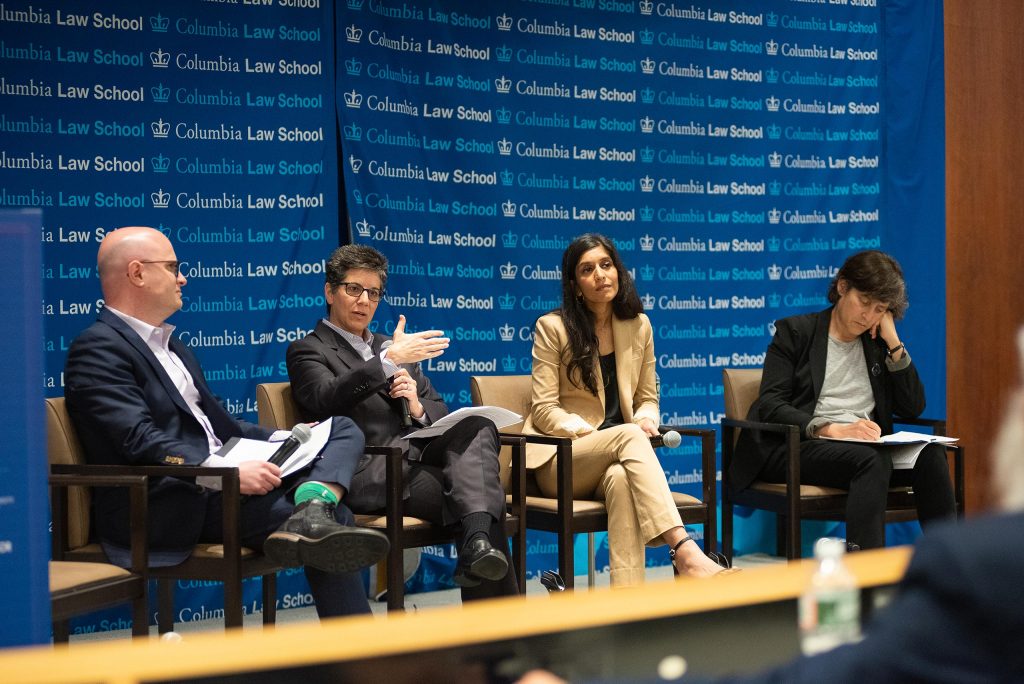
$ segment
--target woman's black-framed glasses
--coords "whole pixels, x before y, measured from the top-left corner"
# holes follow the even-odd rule
[[[342,282],[337,285],[344,288],[345,293],[350,296],[357,299],[366,291],[369,300],[375,302],[385,299],[385,291],[377,288],[364,288],[361,284],[352,282]]]

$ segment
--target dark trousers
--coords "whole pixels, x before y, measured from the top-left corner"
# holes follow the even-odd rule
[[[504,528],[506,513],[505,494],[500,484],[498,456],[499,440],[496,428],[490,420],[474,416],[462,420],[438,437],[426,440],[411,440],[407,457],[410,461],[407,479],[409,497],[403,502],[404,513],[453,529],[460,550],[466,540],[459,524],[469,513],[486,512],[493,518],[488,535],[493,546],[505,554],[509,570],[503,579],[495,581],[482,581],[478,586],[461,588],[463,601],[518,594],[518,587]]]
[[[863,549],[884,547],[884,517],[889,486],[911,486],[914,492],[919,522],[925,526],[937,521],[955,518],[955,501],[944,449],[940,444],[928,444],[920,454],[913,469],[894,470],[886,450],[863,444],[852,444],[812,438],[801,443],[800,456],[801,483],[847,489],[848,493],[846,513],[847,541],[858,545]],[[760,475],[767,482],[786,482],[785,458],[771,458]]]
[[[292,492],[301,482],[312,481],[339,484],[347,490],[364,447],[363,435],[350,419],[335,417],[332,424],[331,437],[317,459],[304,469],[285,478],[281,486],[265,495],[251,497],[241,506],[242,545],[260,550],[266,538],[288,519],[293,511]],[[318,615],[322,618],[368,613],[370,609],[360,573],[331,574],[315,568],[305,567],[304,571],[314,599]],[[207,510],[200,542],[223,542],[222,498],[220,492],[212,492],[207,498]],[[335,510],[335,518],[339,523],[350,526],[354,524],[354,515],[345,505],[338,505]]]

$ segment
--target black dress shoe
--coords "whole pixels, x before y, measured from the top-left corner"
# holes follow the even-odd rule
[[[389,548],[389,543],[385,535],[373,530],[342,525],[334,519],[335,506],[319,499],[311,499],[299,505],[287,521],[264,541],[264,552],[266,556],[285,567],[309,566],[331,573],[353,572],[376,563],[385,556]]]
[[[453,580],[459,587],[473,587],[479,585],[481,580],[495,581],[504,578],[508,571],[508,564],[504,554],[494,548],[486,538],[478,537],[465,546],[460,552],[458,563],[453,576]]]

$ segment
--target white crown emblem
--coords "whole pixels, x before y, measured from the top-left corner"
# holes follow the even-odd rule
[[[169,99],[169,88],[160,83],[158,85],[151,87],[151,92],[154,102],[161,103],[166,103]]]
[[[169,64],[170,54],[163,51],[162,49],[159,49],[149,54],[153,68],[167,68],[168,64]]]
[[[770,280],[780,280],[782,272],[781,267],[777,264],[773,264],[768,267],[768,273]]]
[[[167,173],[169,169],[169,164],[170,160],[161,153],[159,156],[150,158],[154,173]]]
[[[362,136],[362,129],[354,123],[352,123],[343,127],[344,135],[345,139],[355,141],[361,140]]]
[[[496,110],[496,116],[498,123],[502,124],[506,124],[510,123],[512,112],[508,109],[503,107]]]
[[[774,40],[770,40],[766,42],[766,51],[768,55],[777,55],[778,51],[778,44]]]
[[[358,76],[361,74],[362,68],[362,62],[357,59],[353,57],[345,61],[346,71],[349,75]]]
[[[780,102],[778,98],[774,96],[769,96],[766,101],[767,110],[771,112],[775,112],[779,111]]]
[[[653,88],[647,87],[641,91],[641,98],[643,103],[647,104],[651,104],[654,100],[655,92]]]
[[[353,157],[355,156],[350,154],[349,161],[350,167],[354,173],[358,174],[361,168],[363,163],[361,159]]]
[[[641,278],[645,281],[649,281],[653,279],[655,270],[654,267],[649,264],[643,265],[640,270]]]
[[[516,359],[510,354],[502,358],[502,362],[503,370],[510,373],[516,371]]]
[[[652,192],[654,187],[654,179],[649,176],[645,176],[640,179],[640,184],[642,192]]]
[[[654,120],[648,116],[646,116],[640,121],[641,125],[641,129],[643,133],[649,133],[653,132],[654,124]]]
[[[774,252],[778,252],[780,247],[781,242],[779,238],[775,236],[770,236],[767,240],[769,251]]]
[[[356,43],[360,43],[363,30],[359,28],[354,24],[347,27],[345,32],[347,42]]]
[[[640,36],[641,44],[649,45],[653,44],[654,32],[648,29],[644,29],[640,31]]]
[[[499,267],[501,279],[515,279],[518,270],[518,266],[511,263],[512,262],[507,262]]]
[[[357,11],[361,11],[364,1],[365,0],[347,0],[347,7],[352,10]]]
[[[496,17],[496,23],[500,31],[510,31],[512,26],[513,21],[511,17],[505,14],[503,14]]]
[[[639,4],[640,12],[643,15],[651,15],[653,11],[653,4],[652,0],[641,0]]]
[[[496,49],[496,53],[497,57],[500,62],[510,62],[512,54],[512,49],[506,45],[502,45]]]
[[[503,247],[511,249],[515,248],[518,244],[519,236],[510,229],[508,232],[502,235],[502,239]]]
[[[654,60],[647,56],[645,59],[641,61],[641,66],[643,74],[653,74],[656,64]]]
[[[169,134],[169,130],[170,126],[169,123],[165,122],[161,119],[151,123],[151,130],[154,138],[167,138]]]
[[[769,219],[769,224],[779,224],[781,216],[781,212],[776,208],[772,208],[768,213]]]
[[[648,234],[644,234],[640,239],[641,251],[653,251],[655,241],[653,237]]]
[[[515,217],[516,213],[516,209],[515,204],[510,199],[502,204],[502,209],[504,217]]]
[[[365,217],[364,219],[356,223],[356,228],[357,234],[361,237],[370,237],[375,226],[373,224],[369,224]]]
[[[781,296],[777,293],[773,293],[769,295],[769,303],[771,308],[776,308],[780,305],[781,301]]]
[[[151,28],[154,32],[165,33],[167,32],[169,25],[169,18],[165,17],[158,13],[157,15],[150,17],[150,22]]]
[[[651,222],[654,217],[654,209],[649,206],[644,206],[640,208],[640,213],[642,222]]]
[[[503,138],[498,141],[498,146],[500,155],[505,156],[511,156],[512,144],[507,138]]]
[[[360,108],[364,97],[354,89],[350,92],[343,93],[346,106],[350,108]]]
[[[151,193],[151,200],[154,208],[167,208],[169,205],[170,194],[166,192],[161,188],[156,192]]]
[[[651,293],[647,293],[640,297],[644,310],[653,310],[655,305],[655,298]]]
[[[782,186],[781,182],[777,180],[773,180],[769,185],[770,195],[776,196],[780,195]]]
[[[511,342],[514,338],[515,329],[511,325],[507,323],[499,329],[500,339],[505,342]]]
[[[504,76],[494,80],[494,82],[498,93],[507,94],[510,92],[511,86],[511,80]]]
[[[774,151],[768,155],[770,167],[773,168],[781,168],[782,156],[778,151]]]

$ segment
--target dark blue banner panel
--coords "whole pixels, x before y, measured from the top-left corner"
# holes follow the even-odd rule
[[[163,231],[174,244],[186,279],[183,311],[172,318],[181,340],[198,354],[214,389],[236,416],[255,421],[255,384],[285,379],[284,352],[288,343],[304,334],[322,309],[323,256],[337,243],[337,186],[334,102],[333,4],[314,0],[238,4],[192,1],[171,3],[111,1],[83,2],[4,2],[0,8],[0,206],[41,208],[43,257],[41,307],[45,333],[45,373],[40,375],[47,395],[62,395],[62,373],[67,347],[76,334],[94,320],[103,303],[94,266],[98,243],[108,231],[123,225],[150,225]],[[177,620],[211,612],[205,599],[183,600]],[[303,577],[281,589],[286,600],[294,604],[305,592]],[[125,625],[115,619],[98,622],[100,629]]]

